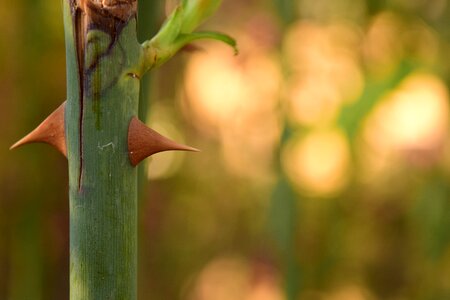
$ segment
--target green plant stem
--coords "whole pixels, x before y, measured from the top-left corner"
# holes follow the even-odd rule
[[[100,30],[88,29],[84,38],[84,51],[79,56],[76,23],[68,0],[63,0],[66,41],[67,69],[66,139],[69,165],[70,221],[70,300],[111,299],[136,300],[137,287],[137,169],[132,167],[128,159],[127,132],[130,119],[138,114],[139,78],[135,68],[139,63],[142,51],[136,36],[136,17],[131,18],[115,36]]]

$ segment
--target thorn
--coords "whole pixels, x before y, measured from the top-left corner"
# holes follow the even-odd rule
[[[154,154],[165,151],[174,150],[199,152],[200,150],[187,146],[179,144],[161,135],[152,129],[148,127],[137,118],[133,117],[129,125],[128,138],[128,144],[129,158],[132,165],[136,166],[144,159]]]
[[[10,150],[17,148],[26,144],[33,143],[47,143],[55,148],[65,156],[67,157],[67,153],[66,149],[64,121],[65,106],[65,102],[61,105],[51,114],[35,129],[30,133],[10,147]]]

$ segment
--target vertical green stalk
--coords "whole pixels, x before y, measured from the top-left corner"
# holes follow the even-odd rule
[[[67,102],[65,114],[67,153],[69,165],[70,209],[70,299],[75,300],[104,299],[136,299],[137,289],[136,279],[137,257],[137,170],[129,164],[127,142],[129,121],[138,114],[139,80],[135,69],[139,64],[142,50],[136,36],[136,20],[135,15],[123,22],[112,21],[113,29],[109,31],[102,28],[103,24],[94,22],[95,16],[90,16],[76,9],[73,1],[63,0],[67,55]]]

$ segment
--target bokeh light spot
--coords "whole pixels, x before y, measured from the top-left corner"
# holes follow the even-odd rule
[[[287,148],[283,156],[283,164],[292,181],[300,188],[310,193],[320,195],[326,195],[335,193],[344,188],[349,178],[349,152],[347,140],[342,133],[336,130],[310,132],[306,137],[293,141]]]

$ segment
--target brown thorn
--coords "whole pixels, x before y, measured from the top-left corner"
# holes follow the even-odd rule
[[[10,147],[10,150],[17,148],[26,144],[33,143],[47,143],[55,148],[65,156],[67,157],[66,145],[65,138],[65,127],[64,123],[65,107],[65,102],[61,105],[51,114],[35,129],[30,133]]]
[[[183,145],[177,143],[161,135],[152,129],[148,127],[137,118],[133,117],[129,125],[128,138],[128,147],[130,163],[134,166],[138,165],[144,159],[154,154],[165,151],[173,150],[198,152],[198,149]]]

